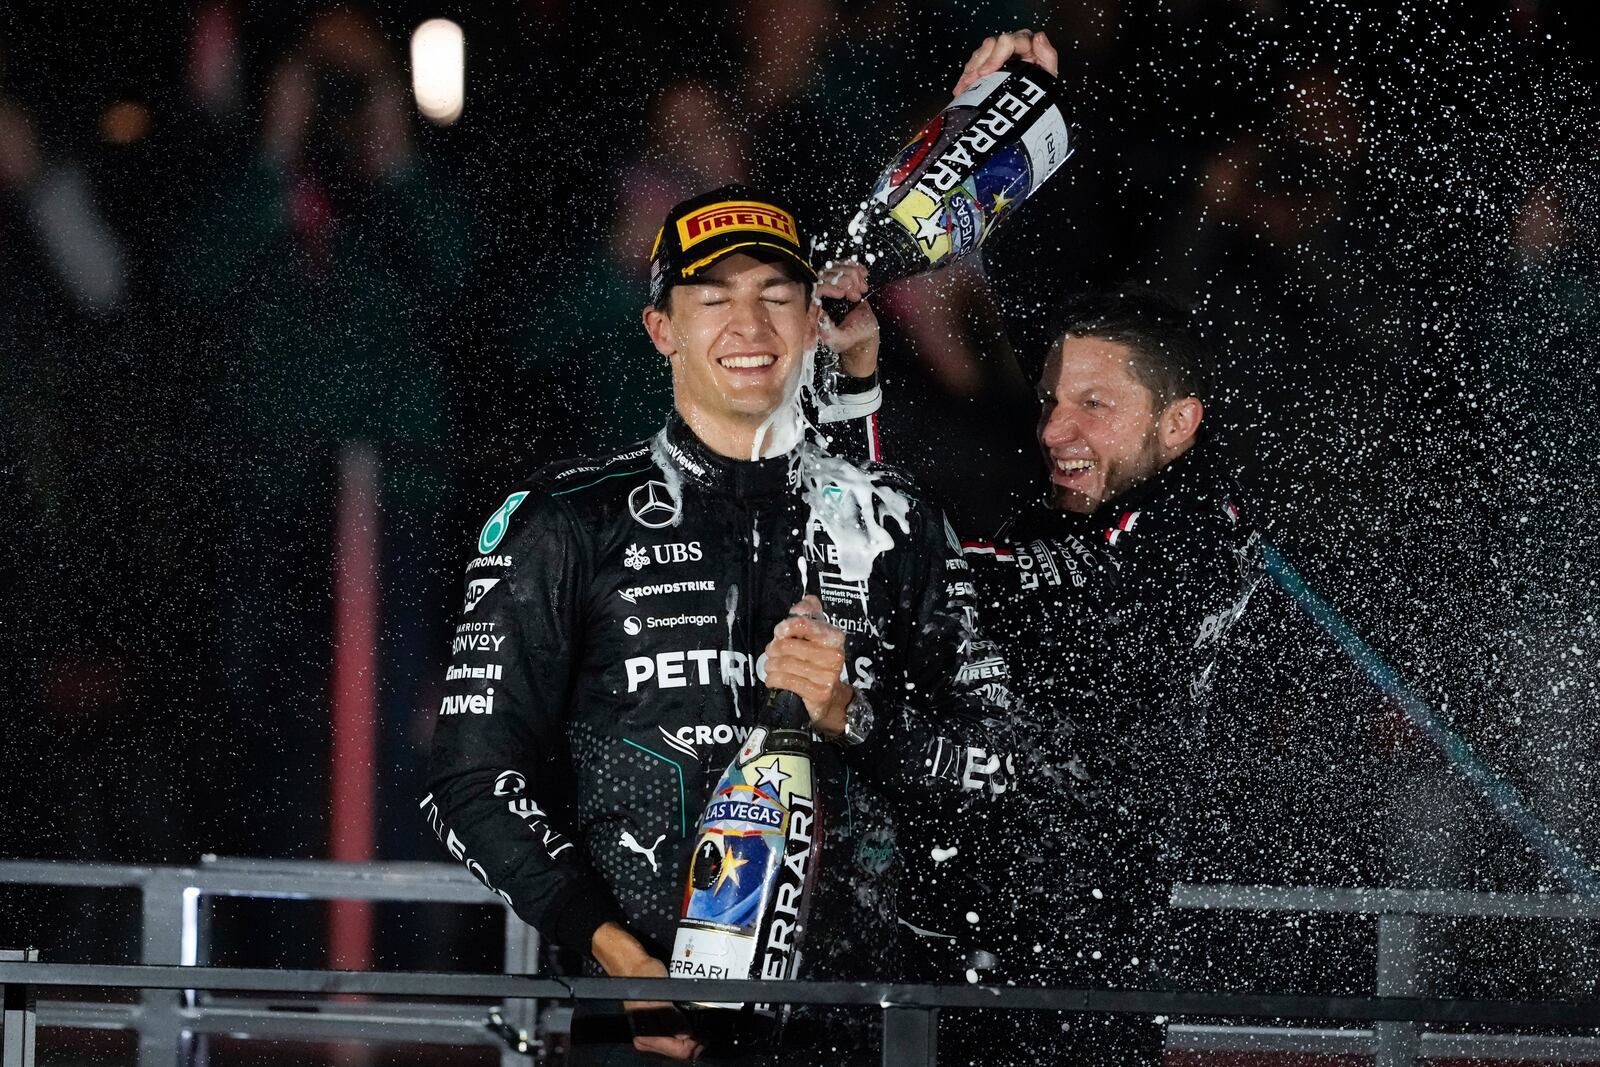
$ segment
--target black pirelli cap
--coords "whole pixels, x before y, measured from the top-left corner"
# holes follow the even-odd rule
[[[731,253],[745,253],[761,260],[783,264],[798,281],[814,282],[816,275],[804,252],[805,245],[795,213],[784,202],[741,185],[729,185],[682,201],[670,210],[651,250],[650,301],[658,304],[671,286],[693,280],[695,275]]]

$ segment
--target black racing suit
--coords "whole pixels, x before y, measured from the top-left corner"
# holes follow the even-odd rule
[[[1035,504],[1011,519],[992,542],[963,541],[988,635],[1001,651],[1025,716],[1019,726],[1045,749],[1056,777],[1021,776],[1005,796],[961,819],[914,823],[900,835],[908,866],[902,896],[908,978],[926,981],[980,980],[1025,984],[1148,987],[1162,983],[1170,951],[1167,897],[1183,873],[1192,763],[1205,731],[1223,641],[1263,574],[1259,532],[1244,519],[1221,445],[1205,435],[1173,463],[1089,516]],[[1161,1030],[1147,1019],[981,1015],[941,1028],[941,1064],[1041,1063],[1152,1064],[1160,1061]]]
[[[1094,887],[1138,917],[1101,934],[1108,980],[1128,985],[1147,973],[1141,961],[1161,960],[1159,914],[1186,861],[1189,814],[1194,810],[1190,772],[1205,740],[1225,637],[1243,613],[1263,574],[1259,531],[1244,518],[1221,445],[1206,437],[1155,475],[1087,517],[1035,504],[1006,524],[993,544],[964,543],[992,635],[1005,649],[1019,688],[1043,715],[1055,708],[1069,718],[1068,751],[1094,786],[1101,823],[1093,853]]]
[[[973,681],[961,673],[978,643],[967,565],[944,518],[896,471],[875,467],[877,477],[909,499],[908,530],[887,521],[893,540],[863,583],[842,578],[833,546],[792,483],[790,456],[756,462],[731,460],[708,451],[674,413],[658,438],[605,458],[551,466],[513,491],[485,523],[466,573],[467,595],[434,736],[427,817],[452,854],[542,933],[587,955],[593,932],[608,919],[624,925],[661,959],[671,951],[698,814],[718,776],[740,746],[763,699],[763,648],[802,590],[799,560],[810,532],[809,585],[847,636],[846,679],[872,699],[876,718],[865,744],[814,746],[824,825],[821,870],[805,937],[803,978],[881,979],[894,975],[897,855],[887,799],[902,791],[1003,789],[1003,760],[962,771],[928,764],[924,752],[944,746],[1008,747],[1003,677]],[[862,1044],[864,1034],[831,1018],[812,1026],[813,1039],[843,1047]]]

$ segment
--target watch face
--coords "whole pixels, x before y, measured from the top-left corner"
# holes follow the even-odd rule
[[[865,741],[872,728],[873,722],[873,709],[863,694],[858,692],[847,707],[844,737],[850,744],[859,744]]]

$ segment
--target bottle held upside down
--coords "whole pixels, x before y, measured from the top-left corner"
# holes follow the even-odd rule
[[[918,273],[938,269],[978,249],[1001,222],[1013,215],[1024,200],[1037,191],[1071,154],[1068,129],[1061,110],[1057,80],[1036,65],[1015,59],[975,83],[936,115],[881,173],[871,194],[846,225],[834,227],[814,242],[811,260],[821,268],[831,261],[858,260],[867,266],[870,290]]]

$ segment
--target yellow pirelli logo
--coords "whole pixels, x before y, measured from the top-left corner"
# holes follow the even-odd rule
[[[791,245],[798,245],[795,221],[792,215],[769,204],[749,201],[730,201],[707,206],[677,221],[681,247],[686,250],[703,240],[723,230],[760,231],[779,237]]]

